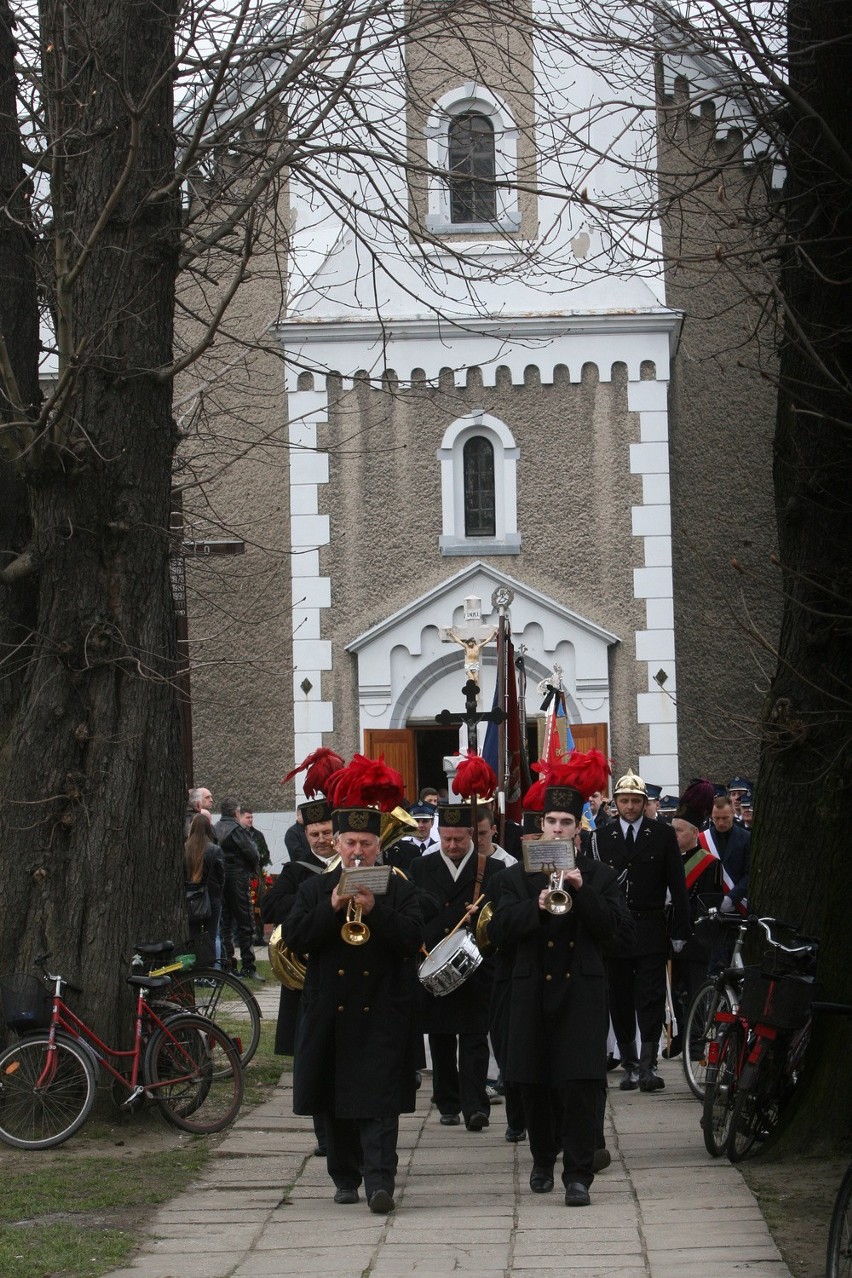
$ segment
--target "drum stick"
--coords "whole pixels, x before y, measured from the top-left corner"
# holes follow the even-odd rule
[[[485,897],[485,893],[481,893],[473,905],[467,909],[465,913],[456,925],[442,939],[442,941],[447,939],[460,929],[470,915],[470,911],[479,905]]]

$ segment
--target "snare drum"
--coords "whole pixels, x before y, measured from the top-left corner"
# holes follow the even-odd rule
[[[478,967],[482,961],[482,956],[471,934],[465,929],[446,937],[435,946],[420,966],[419,979],[429,993],[435,996],[443,996],[454,992]]]

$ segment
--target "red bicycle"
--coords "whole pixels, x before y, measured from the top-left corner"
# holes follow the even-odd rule
[[[218,1131],[235,1121],[243,1096],[243,1075],[238,1051],[227,1034],[212,1022],[188,1012],[159,1016],[148,1001],[149,990],[165,991],[171,978],[133,975],[126,979],[136,992],[133,1047],[125,1051],[108,1046],[65,1002],[64,991],[82,992],[58,974],[44,972],[44,980],[54,987],[50,998],[43,982],[34,977],[20,976],[0,980],[0,995],[7,1026],[23,1036],[0,1056],[0,1140],[22,1149],[48,1149],[63,1143],[83,1126],[95,1103],[98,1072],[104,1068],[126,1096],[119,1107],[130,1110],[146,1100],[153,1100],[166,1120],[185,1131],[204,1134]],[[49,954],[35,961],[42,967]]]

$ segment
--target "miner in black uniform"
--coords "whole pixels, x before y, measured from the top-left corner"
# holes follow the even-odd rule
[[[623,1069],[622,1090],[656,1091],[664,1087],[664,1081],[656,1074],[656,1061],[665,1012],[668,942],[666,909],[667,891],[671,900],[671,947],[678,953],[692,934],[681,855],[674,833],[665,822],[644,818],[646,795],[643,779],[631,771],[617,782],[614,792],[618,817],[596,834],[593,841],[600,859],[615,870],[637,930],[636,941],[625,956],[608,958],[610,1011]],[[641,1048],[636,1056],[636,1025],[638,1020]]]
[[[493,975],[493,959],[486,959],[457,989],[441,997],[424,990],[423,1024],[428,1036],[433,1072],[433,1095],[444,1125],[458,1125],[460,1112],[469,1131],[480,1131],[489,1124],[490,1105],[486,1089],[489,1060],[489,1008]],[[427,950],[431,950],[453,930],[481,894],[490,899],[494,880],[506,867],[475,851],[471,804],[460,802],[438,806],[440,850],[412,860],[409,876],[423,895]]]
[[[511,979],[506,1074],[507,1081],[521,1085],[533,1164],[529,1185],[536,1194],[552,1191],[555,1161],[561,1148],[566,1206],[588,1206],[598,1134],[599,1099],[606,1073],[608,1018],[604,948],[629,945],[636,934],[613,871],[590,858],[578,857],[576,868],[564,874],[563,883],[572,905],[566,913],[552,913],[549,908],[550,875],[542,872],[528,874],[522,864],[506,869],[489,934],[495,945],[516,947]],[[543,839],[573,842],[588,794],[602,782],[580,789],[566,784],[548,785],[544,798]],[[590,769],[567,771],[572,765],[556,765],[579,782],[594,779]]]
[[[381,812],[371,807],[337,807],[342,790],[338,785],[334,797],[333,823],[343,867],[303,882],[282,929],[283,940],[292,950],[309,954],[294,1061],[294,1113],[303,1114],[326,1113],[328,1172],[336,1187],[335,1203],[357,1203],[362,1177],[371,1212],[383,1214],[394,1209],[399,1113],[415,1110],[415,1077],[418,1042],[415,983],[411,978],[423,940],[423,924],[417,889],[401,876],[390,874],[386,895],[375,895],[363,885],[350,897],[337,892],[342,869],[375,865],[380,855]],[[343,930],[350,902],[359,908],[369,935],[358,944],[346,943]]]
[[[333,843],[331,806],[321,798],[301,804],[298,809],[310,851],[301,858],[285,864],[272,887],[265,895],[262,902],[262,917],[264,922],[276,925],[283,924],[289,915],[301,883],[336,867],[340,860]],[[294,1055],[302,989],[281,985],[274,1050],[277,1055]],[[316,1155],[326,1155],[325,1120],[323,1114],[314,1114],[314,1126],[317,1139]]]

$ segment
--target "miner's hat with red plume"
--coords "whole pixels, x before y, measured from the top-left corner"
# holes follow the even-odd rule
[[[328,784],[327,797],[332,806],[332,817],[335,833],[351,831],[381,835],[381,814],[392,810],[401,804],[404,796],[404,783],[400,773],[386,764],[382,755],[377,761],[356,753],[348,765],[334,773]]]
[[[535,834],[540,834],[542,830],[546,787],[546,782],[542,776],[528,788],[522,799],[522,833],[530,835]]]
[[[673,819],[679,819],[687,822],[699,830],[703,828],[709,819],[713,806],[715,795],[715,787],[712,782],[702,779],[698,779],[690,782],[680,799],[676,810],[673,815]]]
[[[601,751],[594,749],[587,752],[572,751],[564,763],[541,763],[533,765],[534,770],[542,774],[542,780],[545,787],[543,812],[560,811],[570,813],[579,822],[582,816],[584,804],[596,790],[606,790],[611,770],[610,763]]]

